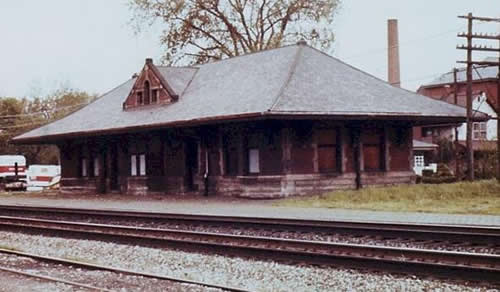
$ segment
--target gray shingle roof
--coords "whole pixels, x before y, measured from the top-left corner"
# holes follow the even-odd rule
[[[498,66],[473,66],[476,68],[472,70],[472,76],[473,80],[488,79],[496,79],[498,74]],[[437,85],[450,84],[454,82],[453,71],[444,74],[440,76],[432,81],[428,83],[423,85],[422,87],[428,87]],[[466,68],[459,68],[457,72],[457,82],[466,82],[467,78],[466,77]],[[498,61],[498,58],[491,58],[490,62],[491,61]],[[490,60],[488,58],[486,61]]]
[[[389,84],[310,47],[301,45],[295,45],[241,56],[193,67],[157,67],[179,97],[179,101],[166,105],[156,106],[152,105],[128,111],[122,110],[122,104],[129,94],[135,79],[129,80],[73,114],[14,138],[14,142],[31,141],[41,141],[45,138],[68,135],[84,135],[99,132],[114,132],[134,128],[179,125],[200,121],[217,119],[222,120],[237,116],[288,115],[305,114],[310,115],[359,116],[452,117],[462,119],[465,115],[465,109],[394,87]]]

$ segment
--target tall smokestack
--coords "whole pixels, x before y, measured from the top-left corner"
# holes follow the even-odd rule
[[[401,86],[400,79],[400,70],[399,53],[398,30],[398,24],[397,19],[389,19],[388,22],[388,81],[392,86],[399,87]]]

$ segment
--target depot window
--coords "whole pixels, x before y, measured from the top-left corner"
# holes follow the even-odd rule
[[[135,154],[131,155],[131,176],[145,176],[146,174],[146,155],[142,153],[143,154]]]

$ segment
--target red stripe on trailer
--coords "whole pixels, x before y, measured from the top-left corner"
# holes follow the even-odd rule
[[[33,180],[32,178],[32,181],[47,182],[49,182],[54,178],[51,176],[35,176]]]
[[[8,166],[3,165],[1,166],[0,167],[0,173],[5,172],[14,172],[15,170],[15,166],[10,165]],[[18,166],[18,172],[24,172],[25,170],[25,166]]]

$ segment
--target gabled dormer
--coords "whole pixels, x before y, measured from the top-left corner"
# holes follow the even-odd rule
[[[147,58],[144,66],[140,74],[136,78],[136,80],[127,98],[123,104],[123,109],[125,110],[147,106],[172,103],[178,100],[178,96],[171,87],[160,72],[153,63],[152,59]]]

